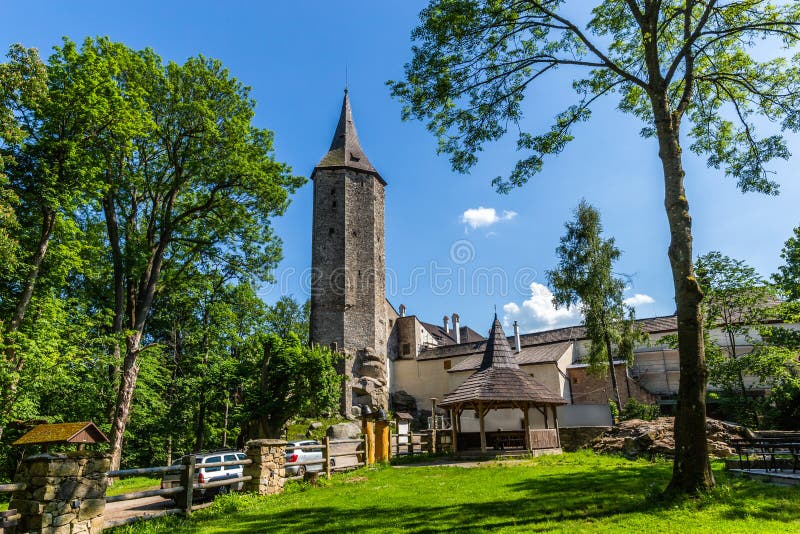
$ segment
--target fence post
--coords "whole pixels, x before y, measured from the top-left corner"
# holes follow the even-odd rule
[[[326,470],[326,475],[329,480],[331,477],[331,456],[330,437],[326,436],[324,439],[325,450],[324,451]]]
[[[414,443],[413,439],[414,437],[413,433],[410,429],[408,435],[408,452],[410,456],[413,456],[414,452]]]
[[[184,488],[184,492],[178,495],[176,504],[179,508],[183,509],[186,516],[190,515],[193,503],[194,478],[196,458],[194,455],[187,455],[182,458],[182,465],[185,467],[181,473],[181,480],[180,484]]]

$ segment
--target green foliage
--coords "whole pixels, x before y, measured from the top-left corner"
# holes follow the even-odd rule
[[[268,311],[256,293],[281,258],[281,244],[270,222],[285,211],[291,194],[305,181],[275,159],[272,132],[252,126],[255,105],[248,88],[230,75],[219,61],[199,56],[180,64],[166,63],[151,49],[137,51],[102,37],[76,44],[68,39],[43,63],[34,50],[12,46],[6,63],[0,63],[0,261],[4,266],[0,281],[0,462],[12,464],[5,445],[17,431],[6,423],[14,419],[93,420],[110,435],[120,434],[129,448],[125,461],[128,466],[162,464],[179,452],[236,443],[242,422],[243,378],[237,374],[251,349],[264,337]],[[293,326],[301,330],[302,314],[295,313]]]
[[[754,397],[751,391],[755,388],[774,387],[792,379],[797,372],[797,352],[775,345],[773,340],[778,336],[775,326],[765,325],[777,303],[775,290],[751,267],[741,261],[732,259],[713,250],[697,259],[697,277],[705,295],[703,307],[707,330],[718,329],[722,334],[721,340],[706,336],[706,348],[709,382],[723,390],[720,401],[726,417],[754,426],[760,426],[766,411],[770,409],[768,401]],[[740,345],[752,345],[752,351],[742,352]]]
[[[661,416],[660,408],[658,404],[648,404],[637,401],[635,398],[629,398],[625,404],[621,418],[622,420],[639,419],[649,421],[657,418]]]
[[[315,413],[333,413],[338,405],[341,379],[336,371],[336,363],[341,356],[329,349],[318,345],[310,347],[301,341],[297,335],[291,333],[285,339],[269,333],[257,346],[251,347],[251,357],[244,362],[241,374],[245,379],[245,415],[249,423],[249,437],[280,437],[283,429],[293,417]]]
[[[388,81],[394,95],[404,103],[403,116],[427,122],[428,129],[439,138],[439,151],[450,154],[453,167],[463,173],[474,165],[484,144],[500,138],[510,129],[520,131],[517,143],[522,156],[508,177],[497,177],[493,183],[504,192],[521,185],[541,171],[546,156],[559,154],[573,138],[574,127],[590,119],[592,105],[604,96],[616,95],[619,109],[643,120],[642,136],[656,136],[655,108],[663,105],[678,123],[684,114],[690,118],[691,151],[707,156],[707,164],[735,178],[742,190],[775,194],[779,186],[769,178],[767,164],[775,158],[789,158],[785,140],[778,134],[758,135],[754,116],[764,117],[784,130],[797,131],[800,126],[800,73],[797,56],[792,56],[800,40],[796,24],[800,11],[799,2],[689,2],[671,0],[649,4],[608,0],[582,3],[576,11],[568,11],[563,1],[431,0],[420,16],[421,24],[412,32],[414,58],[405,66],[405,81]],[[549,130],[531,134],[525,127],[522,104],[525,96],[534,92],[539,78],[555,72],[565,66],[578,77],[572,82],[576,102],[556,115]],[[770,43],[755,50],[760,40]]]
[[[634,344],[647,338],[637,327],[634,318],[634,310],[623,302],[624,280],[613,275],[613,266],[621,254],[612,238],[606,239],[602,237],[602,226],[599,212],[583,200],[574,212],[574,220],[565,223],[566,231],[556,252],[559,258],[558,268],[547,272],[547,278],[554,289],[553,301],[556,307],[578,306],[591,343],[587,357],[591,372],[598,373],[608,372],[611,376],[614,389],[614,399],[619,413],[619,395],[611,361],[616,357],[632,365]],[[616,354],[611,353],[615,346]]]

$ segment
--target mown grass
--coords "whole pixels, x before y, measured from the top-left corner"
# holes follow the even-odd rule
[[[130,534],[159,533],[345,532],[365,531],[404,532],[454,531],[463,532],[690,532],[705,533],[800,532],[800,489],[774,486],[727,476],[720,463],[714,466],[718,484],[712,494],[679,502],[662,502],[657,495],[670,479],[671,463],[636,461],[584,452],[532,459],[512,466],[497,462],[480,468],[440,467],[368,468],[337,476],[317,488],[292,483],[282,495],[267,497],[248,495],[225,496],[209,508],[196,513],[188,520],[176,516],[116,530]]]
[[[106,494],[108,496],[117,495],[125,493],[136,492],[160,487],[160,478],[142,477],[131,477],[116,480],[112,485],[108,486]]]

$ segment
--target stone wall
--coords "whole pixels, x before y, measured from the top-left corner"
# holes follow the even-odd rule
[[[609,373],[605,372],[600,376],[589,373],[587,367],[575,367],[567,369],[571,387],[572,399],[575,404],[597,404],[606,403],[614,397]],[[656,403],[658,398],[639,385],[636,381],[627,376],[627,369],[625,365],[615,365],[615,370],[620,397],[623,406],[631,396],[642,403],[651,404]]]
[[[46,532],[50,534],[93,534],[102,532],[107,482],[106,473],[110,466],[110,456],[89,450],[55,454],[39,454],[23,459],[15,477],[15,482],[28,484],[26,490],[15,492],[12,496],[9,508],[18,510],[22,518],[17,532]]]
[[[259,439],[246,442],[245,453],[252,463],[243,467],[243,475],[253,477],[244,483],[244,491],[257,493],[263,495],[279,493],[283,490],[286,477],[285,464],[286,441],[271,439]]]
[[[312,273],[310,335],[313,343],[329,346],[335,343],[337,350],[345,355],[338,370],[343,376],[342,415],[353,417],[352,405],[369,404],[373,409],[388,408],[387,342],[390,331],[386,308],[385,291],[384,187],[378,178],[369,173],[343,168],[316,170],[314,177],[314,203],[312,247]]]
[[[573,452],[584,448],[588,448],[593,440],[611,430],[611,427],[581,427],[559,428],[559,432],[561,443],[561,448],[566,452]]]

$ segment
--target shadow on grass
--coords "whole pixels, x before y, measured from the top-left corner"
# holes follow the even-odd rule
[[[237,517],[235,521],[226,522],[226,532],[239,533],[274,531],[308,532],[317,531],[340,533],[374,529],[379,530],[401,529],[409,532],[486,531],[515,526],[531,532],[551,530],[560,522],[573,520],[584,521],[601,519],[660,507],[658,503],[647,500],[645,480],[652,480],[659,488],[667,482],[662,470],[654,470],[652,465],[622,469],[554,475],[539,475],[505,486],[514,498],[492,498],[484,493],[473,495],[467,490],[460,491],[457,497],[459,501],[449,505],[440,505],[449,496],[427,493],[433,489],[420,484],[418,495],[410,502],[372,502],[365,506],[358,507],[356,502],[369,502],[369,496],[360,495],[349,506],[295,507],[290,510],[249,512]]]

